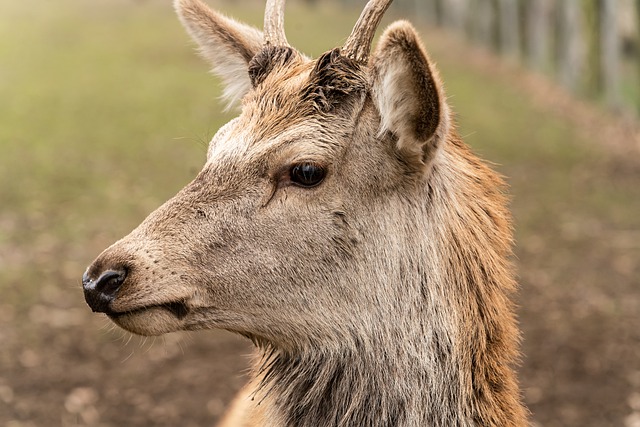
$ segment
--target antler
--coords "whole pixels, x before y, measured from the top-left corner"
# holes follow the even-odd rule
[[[393,0],[370,0],[365,7],[360,17],[356,23],[351,34],[343,46],[342,53],[346,56],[361,63],[366,63],[369,55],[372,41],[377,27],[382,17]]]
[[[284,24],[284,12],[285,0],[267,0],[264,21],[264,36],[265,44],[275,46],[289,46],[288,42],[285,35]]]

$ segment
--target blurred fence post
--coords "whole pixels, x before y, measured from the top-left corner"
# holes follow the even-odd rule
[[[600,38],[600,61],[602,84],[605,99],[608,105],[612,107],[619,107],[618,81],[619,63],[619,42],[616,11],[616,0],[599,0]]]
[[[582,20],[580,0],[562,0],[558,6],[558,20],[557,24],[558,32],[557,70],[560,83],[573,92],[575,92],[580,86],[584,62],[584,45],[582,28],[581,24]]]
[[[414,0],[415,10],[417,15],[420,19],[424,19],[428,23],[434,25],[439,25],[438,13],[437,0]]]
[[[465,27],[468,5],[468,0],[449,0],[443,2],[443,17],[446,25],[462,33]]]
[[[519,15],[519,0],[498,0],[498,9],[497,13],[499,29],[499,48],[501,53],[516,58],[519,56],[520,46],[520,31],[519,26],[520,22]]]
[[[549,23],[549,0],[528,0],[526,10],[526,49],[527,59],[529,66],[538,71],[543,71],[547,64],[548,39]]]
[[[493,0],[472,0],[470,9],[471,25],[471,33],[473,41],[488,47],[495,47],[495,10]]]
[[[544,73],[554,72],[559,83],[574,93],[605,99],[609,107],[619,108],[623,99],[622,83],[629,84],[629,74],[620,75],[624,70],[621,63],[622,41],[618,19],[635,12],[635,28],[638,48],[640,51],[640,0],[402,0],[402,4],[409,10],[414,10],[418,17],[431,24],[445,27],[454,33],[465,34],[474,43],[495,49],[506,57],[523,61],[530,69]],[[640,86],[640,52],[636,52],[637,82]],[[632,34],[634,27],[631,23],[631,29],[624,34]],[[357,0],[341,0],[345,2],[354,2]],[[636,102],[640,109],[640,98]]]

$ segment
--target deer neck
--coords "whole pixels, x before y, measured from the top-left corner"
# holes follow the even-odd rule
[[[409,332],[403,330],[385,331],[373,340],[353,340],[357,344],[337,350],[300,352],[291,354],[272,350],[264,354],[258,376],[261,381],[255,400],[261,404],[271,420],[280,420],[274,426],[324,427],[335,426],[482,426],[526,425],[524,411],[520,402],[514,373],[509,365],[509,352],[500,354],[500,337],[495,344],[486,342],[484,347],[473,341],[487,332],[485,326],[475,326],[469,323],[466,333],[452,332],[445,324],[436,325],[422,318],[423,323]]]
[[[259,376],[262,380],[259,395],[264,393],[264,404],[269,406],[270,418],[280,420],[279,426],[321,427],[338,426],[484,426],[525,425],[513,371],[509,365],[510,351],[500,352],[505,339],[499,332],[487,339],[487,325],[474,323],[473,316],[456,314],[453,307],[439,304],[405,308],[414,319],[397,319],[392,328],[381,326],[375,335],[346,339],[344,347],[290,353],[270,351],[264,357]]]
[[[452,420],[458,418],[459,369],[451,369],[452,364],[434,360],[438,358],[448,358],[446,349],[434,349],[426,354],[418,354],[420,349],[397,348],[397,343],[375,352],[362,342],[361,349],[346,349],[341,353],[325,353],[288,355],[275,353],[269,355],[263,378],[265,401],[285,426],[315,427],[336,426],[369,426],[453,425],[449,423],[438,423],[435,419]],[[437,414],[429,414],[429,408],[437,408]]]
[[[511,252],[511,231],[503,197],[499,190],[500,179],[477,161],[459,144],[452,148],[460,152],[442,154],[465,162],[462,173],[435,167],[431,184],[447,191],[424,188],[431,205],[417,214],[429,219],[419,225],[430,238],[413,242],[407,237],[409,247],[420,248],[413,253],[407,252],[399,259],[392,281],[388,275],[380,285],[388,289],[402,289],[404,294],[395,311],[364,333],[363,327],[356,327],[344,337],[343,345],[325,349],[321,346],[311,346],[317,350],[293,352],[270,351],[265,357],[260,374],[265,400],[285,426],[482,426],[526,425],[526,414],[521,402],[512,364],[517,357],[518,334],[509,295],[515,287],[508,258]],[[468,198],[466,191],[472,191],[481,196]],[[469,204],[455,203],[457,199],[472,200]]]

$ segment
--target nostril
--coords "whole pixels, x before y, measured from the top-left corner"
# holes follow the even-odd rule
[[[126,277],[126,271],[122,270],[117,271],[115,270],[108,270],[103,272],[99,277],[93,284],[94,290],[103,294],[103,295],[111,297],[114,296],[123,283]]]
[[[93,281],[87,271],[83,276],[82,281],[85,299],[88,305],[96,312],[103,312],[108,313],[110,310],[110,304],[114,299],[117,292],[124,282],[127,275],[126,270],[106,270],[96,279]]]
[[[83,288],[85,288],[89,286],[91,282],[91,280],[89,277],[88,270],[83,274],[82,278],[82,282]]]

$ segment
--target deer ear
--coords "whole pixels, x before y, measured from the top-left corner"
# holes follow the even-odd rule
[[[238,22],[212,10],[200,0],[174,0],[174,6],[179,17],[186,30],[199,46],[201,55],[213,66],[212,71],[223,80],[224,86],[223,98],[227,101],[227,108],[237,105],[239,101],[252,87],[247,69],[250,61],[263,47],[263,34],[255,28]]]
[[[407,21],[399,21],[394,23],[384,32],[372,57],[370,63],[373,75],[372,84],[373,97],[381,117],[381,132],[389,131],[397,137],[397,149],[406,162],[420,170],[424,169],[429,165],[448,131],[449,113],[442,86],[436,71],[420,41],[414,28]]]

